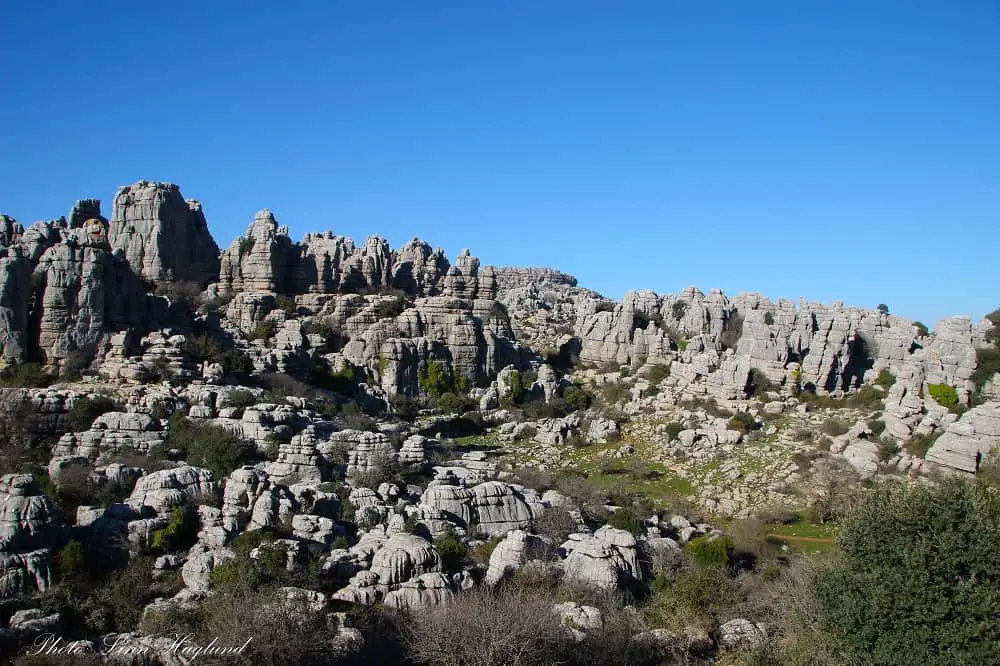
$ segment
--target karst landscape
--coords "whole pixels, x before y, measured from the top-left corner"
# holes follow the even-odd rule
[[[141,181],[118,190],[108,211],[97,199],[80,199],[65,217],[24,226],[4,215],[0,232],[0,350],[3,360],[0,456],[0,651],[14,663],[166,663],[568,664],[997,663],[1000,475],[994,455],[1000,434],[1000,313],[922,324],[877,308],[780,300],[687,288],[675,294],[632,291],[616,303],[553,268],[492,267],[465,251],[452,259],[417,237],[397,249],[375,234],[360,244],[327,230],[295,240],[268,209],[258,212],[243,235],[220,251],[201,207],[172,184]]]

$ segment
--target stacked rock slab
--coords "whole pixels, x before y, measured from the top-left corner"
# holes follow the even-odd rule
[[[991,402],[974,408],[963,414],[959,420],[949,426],[945,431],[933,444],[926,457],[928,462],[941,466],[947,470],[970,474],[977,472],[988,455],[995,454],[1000,446],[1000,403]]]
[[[20,474],[8,474],[0,478],[0,599],[31,590],[46,591],[52,582],[51,548],[57,545],[58,533],[55,508],[50,499],[43,494],[32,476]]]
[[[115,198],[108,236],[112,249],[121,252],[135,272],[145,280],[157,283],[172,281],[194,281],[204,285],[217,279],[219,269],[219,249],[209,232],[201,204],[194,200],[184,200],[176,184],[140,181],[134,184],[120,188]]]

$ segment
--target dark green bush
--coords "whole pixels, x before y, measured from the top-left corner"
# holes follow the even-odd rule
[[[255,328],[251,331],[249,336],[251,340],[265,340],[269,339],[275,335],[277,331],[277,324],[272,320],[264,320],[255,326]]]
[[[278,309],[282,310],[285,313],[286,317],[294,317],[297,313],[298,307],[294,298],[286,295],[278,295],[275,300]]]
[[[451,392],[445,392],[432,402],[434,407],[443,411],[459,414],[476,409],[477,403],[467,396]]]
[[[374,311],[378,319],[383,319],[395,317],[399,315],[404,311],[406,304],[404,298],[398,296],[390,300],[379,301],[374,307]]]
[[[910,454],[918,457],[925,458],[927,453],[935,441],[943,433],[940,431],[930,434],[915,435],[908,440],[904,447]]]
[[[258,399],[251,391],[243,389],[237,389],[229,393],[224,400],[224,407],[245,408],[250,407],[258,403]]]
[[[196,543],[200,524],[197,510],[192,506],[178,506],[173,509],[168,526],[153,531],[150,536],[150,547],[156,552],[167,553],[190,549]]]
[[[684,301],[678,300],[673,303],[671,308],[671,312],[674,319],[678,320],[682,319],[685,315],[688,307],[688,304]]]
[[[750,430],[755,427],[756,423],[754,417],[745,411],[738,411],[732,416],[727,425],[728,429],[737,431],[745,434]]]
[[[634,510],[626,506],[615,511],[608,517],[607,524],[615,528],[627,531],[637,536],[641,533],[640,522]]]
[[[448,530],[434,540],[434,546],[440,555],[443,564],[446,570],[451,572],[460,571],[465,561],[469,554],[469,550],[465,543],[455,535],[453,531]]]
[[[687,554],[699,565],[703,567],[715,567],[727,565],[734,550],[734,543],[729,537],[705,535],[692,540],[684,547]]]
[[[669,422],[664,426],[665,432],[670,440],[676,440],[678,437],[680,432],[685,429],[684,424],[679,422]]]
[[[815,579],[814,587],[820,603],[822,624],[835,636],[874,664],[896,665],[923,664],[949,665],[994,663],[1000,632],[996,613],[1000,600],[1000,494],[988,485],[949,478],[934,486],[923,484],[883,484],[867,494],[844,523],[837,544],[842,555]]]
[[[433,399],[454,388],[454,381],[451,373],[446,365],[440,361],[432,360],[428,360],[418,368],[418,385],[420,389]]]
[[[81,432],[89,429],[96,418],[105,413],[115,410],[117,406],[113,400],[104,396],[97,396],[92,398],[86,397],[77,399],[67,413],[67,418],[73,432]]]
[[[224,478],[234,469],[242,464],[246,458],[247,451],[238,438],[230,432],[219,426],[198,423],[188,418],[179,412],[175,412],[170,418],[167,436],[162,446],[163,451],[151,451],[151,456],[161,455],[166,458],[169,451],[178,451],[174,458],[185,460],[190,464],[211,470],[218,480]]]
[[[566,403],[570,411],[584,410],[590,407],[593,397],[588,391],[578,384],[574,384],[564,389],[562,398]]]
[[[208,334],[198,334],[187,337],[182,348],[185,353],[194,361],[198,363],[209,362],[219,362],[221,354],[221,347],[217,340]]]
[[[646,371],[646,377],[652,387],[656,387],[665,379],[670,376],[671,368],[671,364],[668,362],[664,363],[655,363]]]
[[[769,326],[773,325],[775,320],[774,319],[773,314],[770,312],[766,312],[764,318],[764,323]]]

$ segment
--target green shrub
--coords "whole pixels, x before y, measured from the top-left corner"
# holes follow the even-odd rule
[[[78,540],[72,539],[64,546],[56,551],[53,557],[56,578],[59,582],[84,579],[88,576],[89,564],[85,546]]]
[[[680,352],[684,352],[688,345],[688,341],[686,337],[680,337],[677,342],[678,349]]]
[[[673,303],[671,308],[671,312],[674,319],[678,320],[682,319],[685,315],[688,307],[688,304],[684,301],[678,300]]]
[[[889,307],[885,304],[880,304],[877,306],[877,310],[881,313],[887,315],[889,314]]]
[[[447,571],[455,572],[460,570],[469,554],[469,548],[450,529],[445,532],[434,540],[434,546],[440,555],[442,563]]]
[[[70,426],[73,432],[81,432],[89,429],[96,418],[107,412],[114,411],[117,407],[114,401],[104,396],[97,396],[93,398],[85,397],[76,399],[72,407],[68,410],[67,417]]]
[[[242,408],[250,407],[258,403],[258,399],[251,391],[243,389],[237,389],[229,393],[224,400],[223,406],[227,407]]]
[[[725,328],[720,336],[719,340],[724,349],[736,349],[743,332],[744,317],[740,314],[734,314],[725,321]]]
[[[896,442],[890,438],[880,438],[875,441],[878,448],[879,458],[880,461],[885,462],[891,460],[896,455],[898,448]]]
[[[928,384],[928,391],[930,395],[936,402],[942,406],[950,408],[958,404],[958,395],[955,388],[946,384]]]
[[[588,391],[578,384],[574,384],[565,388],[562,397],[570,411],[584,410],[590,407],[593,397]]]
[[[773,325],[775,320],[774,319],[773,314],[770,312],[766,312],[764,318],[764,323],[769,326]]]
[[[876,437],[882,435],[886,428],[886,424],[884,420],[874,419],[873,420],[869,420],[867,424],[872,434]]]
[[[664,363],[655,363],[646,371],[646,378],[652,387],[656,387],[665,379],[670,376],[671,370],[671,364],[668,362]]]
[[[971,377],[976,386],[976,403],[980,403],[984,401],[982,394],[982,390],[985,386],[1000,370],[1000,348],[996,347],[991,347],[987,348],[981,348],[976,350],[976,357],[977,365]]]
[[[238,256],[240,260],[252,251],[255,245],[255,239],[252,235],[248,237],[239,237]]]
[[[276,334],[277,330],[277,326],[273,320],[264,320],[255,326],[255,328],[251,331],[249,336],[251,340],[268,340]]]
[[[896,379],[895,375],[890,372],[887,368],[883,368],[874,381],[875,384],[887,390],[895,383]]]
[[[418,370],[418,385],[421,390],[433,399],[439,397],[444,393],[452,390],[454,383],[450,372],[445,364],[439,361],[433,360],[427,360]]]
[[[745,411],[738,411],[732,416],[727,425],[728,429],[737,431],[745,434],[746,433],[755,426],[756,422],[753,416]]]
[[[404,311],[406,304],[405,300],[398,296],[390,300],[384,300],[377,303],[374,307],[374,311],[377,319],[383,319],[396,317]]]
[[[275,300],[278,309],[282,310],[285,313],[286,317],[293,317],[297,314],[298,308],[297,304],[294,298],[286,295],[278,295]]]
[[[177,459],[182,459],[193,465],[211,470],[219,479],[224,478],[234,469],[242,464],[246,456],[245,448],[237,437],[222,427],[208,424],[201,424],[191,420],[179,412],[175,412],[170,418],[167,435],[161,447],[167,451],[177,450]],[[150,455],[157,455],[152,450]]]
[[[904,447],[910,454],[918,457],[925,458],[927,453],[938,437],[943,433],[940,429],[934,433],[928,434],[915,435],[907,441]]]
[[[814,589],[819,601],[822,625],[858,655],[865,655],[870,663],[891,665],[926,664],[950,665],[994,663],[1000,634],[996,613],[1000,598],[1000,494],[987,485],[948,477],[937,484],[883,484],[868,492],[843,525],[838,541],[841,556],[815,578]]]
[[[182,347],[183,351],[194,361],[198,363],[209,362],[218,362],[221,354],[221,348],[218,342],[210,334],[198,334],[187,337]]]
[[[253,362],[247,354],[237,349],[229,349],[222,353],[217,360],[223,367],[225,374],[238,380],[244,380],[248,379],[254,370]]]
[[[684,424],[679,422],[669,422],[664,426],[665,434],[668,436],[669,440],[676,440],[678,437],[680,432],[684,430],[685,428]]]
[[[608,517],[607,524],[615,528],[627,531],[638,537],[641,532],[640,522],[634,510],[626,506],[615,511]]]
[[[476,409],[477,403],[467,396],[460,394],[449,392],[442,394],[432,402],[434,407],[443,411],[459,414]]]
[[[197,510],[191,506],[179,506],[174,508],[167,526],[153,531],[150,538],[150,546],[154,551],[166,553],[190,549],[197,541],[197,536],[200,525]]]
[[[734,543],[729,537],[704,535],[691,540],[685,547],[685,551],[700,567],[715,567],[727,565],[734,550]]]

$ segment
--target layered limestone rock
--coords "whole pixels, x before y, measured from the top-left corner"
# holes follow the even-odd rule
[[[203,496],[218,497],[219,489],[211,471],[196,467],[184,465],[170,469],[154,472],[139,479],[126,502],[136,510],[140,511],[147,506],[161,516],[171,508],[191,499]]]
[[[927,461],[951,471],[971,474],[977,472],[987,456],[996,453],[1000,444],[1000,403],[991,402],[968,410],[959,420],[947,427],[945,431],[932,445],[926,456]]]
[[[108,237],[111,247],[122,254],[134,271],[143,279],[156,283],[172,281],[193,281],[203,285],[216,280],[219,272],[219,249],[209,232],[200,202],[192,200],[184,200],[176,184],[140,181],[132,185],[120,188],[115,197]]]
[[[453,586],[450,580],[442,573],[434,572],[422,574],[403,583],[395,590],[388,592],[385,597],[384,603],[387,607],[403,610],[417,611],[424,610],[447,603],[454,597]]]
[[[221,255],[219,281],[222,292],[272,292],[289,293],[298,252],[289,238],[287,227],[279,226],[273,214],[266,209],[257,213],[245,236],[238,238]]]
[[[125,412],[108,412],[97,417],[89,430],[79,433],[68,433],[62,436],[53,449],[53,456],[81,456],[94,461],[114,454],[123,449],[133,449],[142,454],[147,454],[151,447],[163,442],[166,434],[161,428],[159,422],[146,414]]]
[[[50,499],[44,495],[32,475],[8,474],[0,477],[0,599],[33,590],[46,591],[52,583],[51,548],[59,544],[59,532],[56,520],[56,510]]]
[[[567,553],[567,558],[562,562],[565,578],[605,589],[614,589],[630,580],[643,580],[638,557],[637,542],[631,534],[626,531],[604,526],[592,535],[573,534],[562,547]]]
[[[377,576],[378,584],[394,588],[418,575],[440,571],[441,561],[437,552],[427,540],[412,534],[400,533],[389,538],[380,549],[375,552],[372,559],[370,572]]]
[[[30,350],[46,361],[55,364],[78,349],[90,354],[107,333],[131,327],[144,328],[164,318],[166,311],[164,300],[147,296],[144,286],[124,261],[112,255],[105,222],[99,216],[99,204],[94,200],[84,200],[75,206],[69,223],[63,218],[48,222],[37,222],[24,231],[6,216],[0,229],[0,265],[0,355],[8,362],[25,360]]]
[[[541,537],[527,533],[523,530],[511,530],[501,542],[497,544],[490,556],[487,572],[485,578],[486,585],[494,585],[517,572],[529,560],[542,559],[552,546]]]

